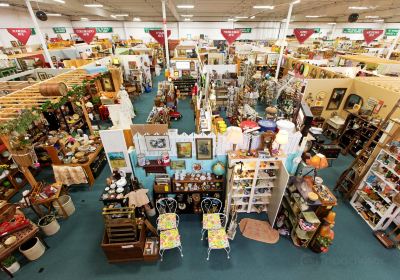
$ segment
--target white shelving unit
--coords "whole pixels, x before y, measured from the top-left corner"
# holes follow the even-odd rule
[[[232,207],[236,207],[237,213],[267,212],[269,221],[272,226],[274,225],[281,203],[289,178],[289,174],[286,169],[283,162],[287,158],[281,158],[277,157],[271,158],[258,158],[252,157],[240,158],[234,157],[230,152],[228,159],[229,164],[227,189],[226,196],[226,215],[228,216]]]
[[[393,178],[400,179],[400,175],[395,170],[396,166],[400,164],[400,160],[389,152],[383,149],[379,153],[377,157],[357,190],[354,194],[350,202],[352,206],[366,223],[369,225],[372,230],[385,230],[400,213],[400,207],[396,206],[392,201],[392,197],[398,193],[400,188],[390,179]]]

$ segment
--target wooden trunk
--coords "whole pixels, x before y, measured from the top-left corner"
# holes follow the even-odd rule
[[[134,261],[142,261],[144,260],[143,256],[143,252],[145,243],[146,233],[146,227],[147,226],[143,225],[140,232],[140,236],[139,240],[135,242],[117,243],[110,243],[106,231],[104,231],[103,239],[101,246],[107,258],[109,263],[114,263]]]
[[[41,83],[39,86],[39,91],[42,96],[64,96],[67,94],[68,90],[67,85],[64,83]]]
[[[31,152],[31,150],[24,150],[22,151],[12,151],[11,153],[12,157],[16,163],[20,166],[24,167],[28,167],[32,165],[33,164],[33,160]]]

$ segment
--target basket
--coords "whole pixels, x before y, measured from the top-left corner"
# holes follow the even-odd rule
[[[65,83],[60,83],[62,82],[58,83],[41,83],[39,86],[39,91],[42,96],[63,96],[67,95],[68,89],[68,88]]]
[[[27,150],[22,150],[24,151],[12,151],[12,157],[17,164],[22,167],[27,167],[31,166],[34,162],[33,157],[31,151]]]
[[[400,193],[397,193],[393,198],[392,200],[395,205],[399,207],[400,207]]]
[[[14,216],[16,212],[16,205],[7,203],[1,207],[0,208],[0,224],[6,221],[10,221]]]

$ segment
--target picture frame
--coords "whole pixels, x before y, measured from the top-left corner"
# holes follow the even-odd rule
[[[180,158],[192,158],[192,142],[177,142],[176,145],[177,153],[177,157]]]
[[[170,149],[170,145],[169,136],[167,135],[145,135],[145,140],[147,151],[151,152],[152,151],[169,151]]]
[[[115,90],[114,84],[110,73],[108,73],[101,79],[101,83],[102,85],[103,91],[108,92],[114,92]]]
[[[127,166],[124,153],[122,152],[108,152],[107,154],[111,168],[116,169],[123,168],[127,167]]]
[[[47,79],[47,73],[45,72],[37,72],[37,73],[39,80],[43,81]]]
[[[10,41],[10,42],[13,48],[14,47],[18,47],[19,46],[17,41],[13,40]]]
[[[185,170],[186,168],[186,161],[184,160],[171,160],[170,164],[170,168],[173,170]]]
[[[213,159],[213,142],[212,138],[197,138],[196,141],[196,159],[199,160],[209,160]]]
[[[334,88],[333,90],[327,106],[326,109],[327,110],[335,110],[339,109],[343,99],[346,93],[347,89],[348,88]]]

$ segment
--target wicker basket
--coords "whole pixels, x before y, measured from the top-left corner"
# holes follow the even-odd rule
[[[33,160],[32,153],[30,150],[24,150],[22,151],[12,151],[11,156],[12,154],[12,157],[17,164],[22,167],[27,167],[31,166],[34,162]]]

